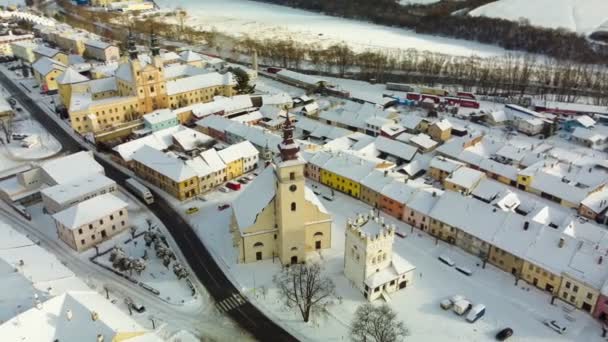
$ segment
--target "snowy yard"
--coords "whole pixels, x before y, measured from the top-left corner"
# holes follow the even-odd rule
[[[157,257],[153,246],[147,248],[142,234],[148,227],[146,220],[150,218],[149,212],[125,193],[119,193],[118,197],[128,202],[129,219],[131,226],[136,228],[135,233],[138,237],[134,240],[131,239],[131,233],[129,229],[98,245],[99,252],[102,253],[111,249],[115,246],[120,246],[128,257],[143,258],[146,248],[148,258],[145,270],[140,274],[134,271],[131,275],[134,279],[159,291],[159,298],[171,304],[182,304],[194,302],[198,296],[192,296],[192,292],[185,279],[178,280],[173,271],[173,265],[177,262],[173,259],[168,269],[163,266],[162,259]],[[38,203],[27,208],[31,214],[35,225],[41,228],[42,232],[50,239],[56,240],[63,244],[58,238],[52,216],[42,213],[42,204]],[[89,258],[94,257],[96,252],[93,248],[81,253],[72,252],[81,259],[89,262]],[[98,258],[98,262],[112,268],[112,264],[109,260],[110,252]],[[158,222],[152,221],[152,227],[156,226]],[[95,267],[92,263],[91,267]]]
[[[411,286],[391,295],[391,305],[410,330],[410,340],[421,341],[455,340],[460,341],[489,341],[501,328],[510,327],[514,329],[513,341],[600,341],[600,325],[589,316],[579,311],[569,313],[573,320],[566,320],[568,308],[564,303],[558,300],[555,305],[550,305],[550,296],[521,281],[516,287],[514,278],[489,264],[483,270],[479,259],[441,241],[436,244],[435,239],[417,230],[411,233],[411,228],[404,223],[385,216],[386,221],[396,224],[398,230],[407,233],[405,238],[396,238],[394,251],[416,266],[416,278]],[[228,230],[231,210],[217,211],[217,204],[230,200],[236,193],[224,194],[214,193],[206,196],[208,201],[201,204],[201,211],[190,219],[196,227],[200,236],[239,288],[262,307],[273,319],[277,319],[302,335],[312,340],[337,341],[347,338],[349,325],[356,308],[365,302],[363,295],[356,290],[343,275],[344,232],[346,219],[371,209],[367,205],[337,192],[335,201],[322,201],[333,215],[332,238],[332,248],[310,256],[314,259],[322,260],[328,274],[335,282],[341,302],[330,306],[327,314],[306,325],[296,312],[287,310],[278,298],[271,278],[281,267],[270,260],[249,264],[236,264],[236,256]],[[482,303],[487,307],[487,314],[474,324],[466,323],[465,318],[439,308],[439,301],[457,294],[463,295],[475,304]],[[436,258],[441,254],[449,255],[457,264],[473,270],[474,274],[468,277],[440,263]],[[543,319],[555,319],[568,323],[568,333],[562,337],[542,324]],[[330,191],[320,186],[322,194]]]

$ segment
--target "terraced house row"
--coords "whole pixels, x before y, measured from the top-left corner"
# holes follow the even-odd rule
[[[604,259],[608,254],[608,231],[564,208],[548,205],[530,196],[524,199],[496,181],[488,178],[483,173],[464,166],[459,162],[453,162],[456,167],[444,157],[436,158],[429,173],[442,176],[445,191],[416,182],[404,181],[400,173],[393,171],[390,163],[370,160],[344,152],[336,153],[320,151],[307,156],[306,176],[331,188],[356,198],[437,238],[457,246],[481,259],[484,266],[489,263],[514,276],[517,281],[522,280],[602,320],[606,320],[608,313],[608,266]],[[441,165],[446,169],[454,166],[454,172],[440,174]]]

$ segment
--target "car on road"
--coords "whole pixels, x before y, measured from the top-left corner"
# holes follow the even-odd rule
[[[451,267],[452,267],[456,264],[455,263],[452,259],[447,256],[443,255],[440,255],[438,258],[438,260],[447,265]]]
[[[226,209],[230,208],[230,205],[228,204],[222,204],[218,206],[218,210],[221,211],[225,210]]]
[[[498,332],[495,337],[497,341],[504,341],[513,335],[513,329],[507,327]]]
[[[190,215],[198,212],[199,210],[199,208],[195,207],[191,207],[185,210],[186,214]]]
[[[480,318],[484,316],[486,309],[485,305],[481,304],[477,304],[471,308],[470,311],[467,316],[466,319],[469,323],[473,323],[477,321]]]
[[[461,266],[456,266],[455,269],[459,272],[465,275],[470,276],[474,273],[469,269],[465,267]]]
[[[141,305],[139,305],[139,306],[133,303],[130,304],[130,305],[132,309],[138,312],[139,313],[144,313],[146,311],[145,306]]]
[[[550,328],[560,334],[565,334],[567,329],[567,327],[563,324],[562,323],[555,320],[545,320],[543,323]]]

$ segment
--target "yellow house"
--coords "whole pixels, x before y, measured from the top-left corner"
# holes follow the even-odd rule
[[[62,104],[69,104],[71,101],[72,93],[75,92],[80,93],[84,93],[90,89],[88,83],[89,79],[79,73],[71,67],[67,67],[63,73],[57,78],[58,91],[60,98]]]
[[[35,62],[32,66],[34,72],[34,76],[40,85],[42,92],[50,91],[54,91],[58,89],[57,80],[61,74],[65,71],[66,67],[63,63],[51,59],[46,57],[42,57]]]
[[[378,166],[383,166],[354,156],[338,153],[324,164],[320,172],[320,182],[329,187],[347,194],[355,198],[360,198],[361,192],[361,181],[371,173]]]
[[[136,174],[180,200],[184,200],[192,198],[200,193],[200,189],[199,180],[195,171],[179,159],[170,157],[159,151],[151,147],[145,145],[133,154],[132,158],[133,162],[132,166]]]
[[[68,64],[68,54],[56,49],[41,45],[39,45],[33,49],[33,53],[36,60],[46,57],[54,60],[66,65]]]
[[[501,269],[506,272],[513,274],[515,276],[521,275],[522,267],[523,269],[524,260],[512,254],[505,250],[499,248],[492,245],[490,249],[490,252],[488,260],[491,264]]]
[[[448,190],[461,193],[465,195],[470,194],[477,186],[481,180],[485,178],[484,173],[470,168],[465,166],[459,168],[444,179],[444,187]]]
[[[336,190],[338,190],[351,196],[359,199],[361,189],[361,185],[357,182],[329,171],[322,169],[320,173],[320,179],[321,183],[330,187]]]
[[[431,160],[429,169],[429,173],[431,177],[439,181],[443,182],[449,175],[453,173],[460,168],[464,166],[464,164],[458,161],[441,156],[436,156]]]
[[[554,295],[557,295],[561,282],[561,276],[558,275],[528,261],[524,261],[522,268],[522,279],[531,284],[542,290],[549,292]]]
[[[582,281],[578,280],[566,273],[564,273],[559,291],[559,297],[563,300],[590,314],[593,314],[600,293],[599,289],[602,285],[592,285]],[[594,260],[590,260],[591,264],[591,267],[596,266]],[[605,271],[600,274],[605,275]],[[594,275],[588,275],[592,277]]]
[[[433,140],[443,142],[448,141],[451,137],[451,129],[452,125],[446,120],[442,120],[434,123],[428,127],[427,133]]]
[[[276,257],[284,265],[306,262],[309,253],[331,247],[331,217],[314,193],[305,185],[304,168],[305,162],[299,155],[299,149],[292,139],[290,130],[281,144],[281,156],[276,166],[271,164],[247,187],[233,203],[233,211],[230,228],[233,238],[233,244],[238,250],[238,262],[247,263]],[[284,129],[291,130],[291,123],[288,119]]]

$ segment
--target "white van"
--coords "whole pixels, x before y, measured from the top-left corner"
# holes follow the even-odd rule
[[[467,316],[466,319],[468,322],[473,323],[484,315],[486,309],[484,305],[482,304],[478,304],[474,306],[473,306]]]
[[[465,275],[470,276],[474,273],[468,268],[461,266],[456,266],[455,269],[459,272]]]
[[[461,316],[467,312],[471,307],[472,304],[467,300],[465,298],[454,303],[453,310],[455,313]]]
[[[451,267],[452,267],[456,264],[452,261],[452,259],[447,256],[443,255],[440,255],[438,258],[438,260]]]

